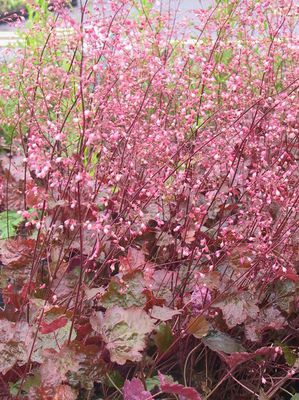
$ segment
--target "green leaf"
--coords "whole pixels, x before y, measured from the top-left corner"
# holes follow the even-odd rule
[[[232,58],[233,54],[233,53],[232,49],[225,49],[222,53],[221,59],[222,63],[226,64],[227,65],[228,65]]]
[[[291,398],[290,400],[299,400],[299,393],[295,393]]]
[[[17,226],[23,221],[23,217],[16,212],[14,211],[5,211],[0,213],[0,239],[6,239],[10,237],[15,235]]]
[[[233,55],[233,53],[232,49],[225,49],[220,53],[215,53],[215,55],[214,57],[216,62],[219,63],[221,62],[222,63],[226,65],[228,65],[232,59]]]
[[[146,0],[136,0],[138,1],[134,1],[134,3],[133,3],[139,15],[148,14],[148,13],[152,8],[154,4],[152,1]]]
[[[41,383],[41,380],[39,371],[38,371],[33,375],[29,375],[24,381],[21,379],[15,383],[9,383],[10,390],[10,394],[13,396],[17,396],[19,392],[20,386],[22,383],[22,392],[24,392],[27,394],[32,387],[39,387]]]
[[[6,124],[3,124],[0,129],[0,137],[3,137],[6,145],[11,145],[13,137],[15,131],[14,127]],[[3,151],[4,149],[3,145],[1,149],[0,147],[0,151]],[[10,147],[7,147],[7,151],[9,148]]]
[[[118,193],[120,189],[118,189],[120,188],[116,185],[113,186],[112,185],[110,189],[112,194],[117,194]]]
[[[154,337],[154,341],[158,349],[161,353],[166,352],[171,345],[173,341],[173,336],[171,328],[168,324],[160,324],[158,327],[157,332]]]
[[[237,352],[244,352],[245,350],[242,345],[235,340],[231,337],[223,333],[218,331],[214,331],[204,338],[202,340],[204,344],[212,350],[217,352],[220,351],[225,353],[230,354]]]
[[[286,361],[289,366],[293,366],[295,363],[297,358],[296,355],[288,346],[281,342],[277,342],[276,345],[280,347],[281,347],[282,351],[283,351],[284,357]]]
[[[147,378],[145,382],[146,384],[146,389],[149,391],[153,390],[156,387],[160,387],[160,381],[158,377],[159,376],[155,376],[151,378]]]
[[[107,378],[105,381],[106,385],[111,388],[119,387],[119,388],[123,387],[125,379],[124,381],[124,379],[118,370],[114,370],[107,374]],[[109,375],[109,379],[108,377]]]

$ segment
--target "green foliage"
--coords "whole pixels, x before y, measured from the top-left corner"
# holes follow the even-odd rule
[[[137,11],[138,15],[140,16],[145,14],[146,15],[150,12],[153,7],[154,2],[147,0],[134,0],[133,3],[134,6]]]
[[[40,372],[37,372],[33,375],[28,375],[28,376],[24,381],[20,380],[15,383],[11,383],[9,384],[10,390],[10,394],[13,396],[17,396],[21,386],[22,393],[28,393],[31,388],[40,386],[41,382]]]
[[[0,98],[1,115],[2,113],[8,118],[13,116],[17,105],[17,99],[13,98],[8,98],[10,99],[5,99],[5,101],[1,99]],[[4,77],[5,77],[5,69],[4,67],[2,72]],[[2,125],[1,124],[1,129],[5,129],[6,128]],[[9,80],[6,81],[7,85],[8,87],[9,85]]]
[[[9,145],[13,142],[12,141],[14,134],[14,127],[7,124],[3,124],[0,129],[0,137],[3,137],[5,141],[6,144]],[[1,152],[1,148],[0,150]]]
[[[23,217],[20,215],[15,211],[5,211],[0,213],[0,238],[2,239],[6,239],[15,235],[18,225],[23,221]]]
[[[10,12],[13,11],[18,10],[25,6],[25,2],[21,0],[0,0],[0,13]]]
[[[211,332],[209,335],[202,339],[203,343],[212,350],[217,352],[218,351],[225,352],[223,353],[229,354],[237,352],[241,352],[245,350],[244,349],[242,345],[234,339],[228,335],[221,332],[220,332],[214,331],[216,332]]]
[[[28,15],[28,19],[26,23],[28,30],[25,32],[19,31],[19,36],[23,41],[23,45],[25,48],[29,48],[33,51],[38,55],[41,47],[43,47],[47,33],[47,22],[50,15],[50,12],[48,8],[48,1],[44,0],[35,0],[35,4],[33,5],[26,3],[26,10]],[[39,29],[35,29],[38,25]]]
[[[118,387],[122,387],[124,383],[124,379],[120,373],[119,371],[115,370],[113,371],[112,371],[108,374],[107,375],[107,379],[105,380],[108,387],[113,388]]]
[[[150,391],[154,389],[155,387],[159,387],[160,386],[160,382],[158,376],[154,376],[150,378],[147,378],[146,381],[146,387],[148,391]]]
[[[152,2],[154,1],[144,0],[140,0],[140,2],[142,6],[142,8],[146,11],[148,11],[152,9],[154,3]]]
[[[157,333],[155,334],[154,339],[156,345],[158,349],[161,353],[165,352],[171,345],[173,341],[173,336],[171,328],[169,324],[160,324],[157,329]]]
[[[293,366],[296,362],[297,358],[297,356],[292,350],[292,349],[283,343],[281,342],[277,342],[276,344],[281,347],[281,348],[283,352],[284,357],[286,361],[289,366]]]
[[[219,53],[215,53],[214,57],[216,62],[219,63],[221,62],[222,63],[226,65],[228,65],[232,59],[233,55],[233,53],[232,49],[228,48],[229,49],[224,49],[223,51]]]

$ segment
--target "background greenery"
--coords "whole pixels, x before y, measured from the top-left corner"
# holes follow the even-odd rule
[[[13,11],[18,10],[26,6],[27,5],[28,7],[28,1],[26,2],[22,0],[0,0],[0,13],[10,12]],[[72,6],[76,6],[78,2],[75,0],[69,1],[71,0],[66,0],[65,3],[67,4],[71,4]],[[38,4],[40,3],[38,2],[37,2]]]
[[[17,10],[15,9],[19,9],[25,5],[25,2],[21,0],[0,0],[0,13],[2,13]]]

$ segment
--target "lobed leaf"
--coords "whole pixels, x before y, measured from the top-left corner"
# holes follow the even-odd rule
[[[117,306],[113,306],[106,311],[105,313],[99,312],[94,313],[90,319],[91,324],[94,330],[100,333],[110,353],[111,360],[121,365],[125,364],[127,360],[134,361],[140,361],[142,357],[140,352],[144,350],[146,337],[154,328],[153,320],[148,316],[146,312],[139,308],[133,307],[127,309]]]
[[[254,303],[254,299],[250,294],[246,292],[247,293],[234,294],[230,295],[222,301],[216,302],[212,305],[221,309],[224,318],[228,327],[232,328],[244,322],[249,318],[255,319],[259,312],[259,307]]]
[[[209,330],[209,325],[206,319],[203,315],[199,315],[201,316],[191,318],[187,326],[187,332],[191,334],[195,337],[199,339],[200,339],[207,335]]]
[[[15,211],[5,211],[0,213],[0,239],[6,239],[10,237],[15,236],[16,230],[18,226],[23,220],[22,216],[20,215]]]
[[[157,319],[157,320],[166,321],[170,320],[174,317],[173,316],[179,315],[182,313],[178,310],[174,310],[164,305],[162,307],[160,306],[154,305],[151,312],[151,317]]]
[[[159,371],[159,377],[161,390],[166,393],[174,394],[179,396],[181,400],[200,400],[202,399],[198,392],[193,388],[191,387],[186,387],[180,384],[173,381],[172,377],[163,375]]]
[[[124,400],[152,400],[153,398],[149,392],[145,390],[143,385],[139,378],[134,378],[130,381],[126,379],[123,390],[124,398]]]
[[[213,351],[220,352],[218,351],[223,352],[227,354],[230,354],[238,352],[244,352],[245,349],[244,349],[242,345],[230,336],[224,333],[217,331],[213,331],[215,332],[212,332],[207,336],[202,339],[203,343]]]

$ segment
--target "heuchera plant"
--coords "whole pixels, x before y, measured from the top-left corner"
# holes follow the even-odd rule
[[[1,66],[0,89],[0,125],[1,143],[0,166],[0,246],[2,306],[0,313],[0,394],[10,399],[49,400],[72,399],[185,399],[295,399],[299,368],[298,344],[299,270],[299,122],[298,9],[292,0],[218,0],[209,6],[201,6],[184,20],[178,3],[171,12],[166,3],[144,0],[93,1],[93,10],[88,0],[81,2],[81,19],[76,21],[63,6],[63,1],[51,2],[54,13],[48,11],[46,3],[39,1],[29,9],[29,26],[20,35],[20,48],[12,49]]]

